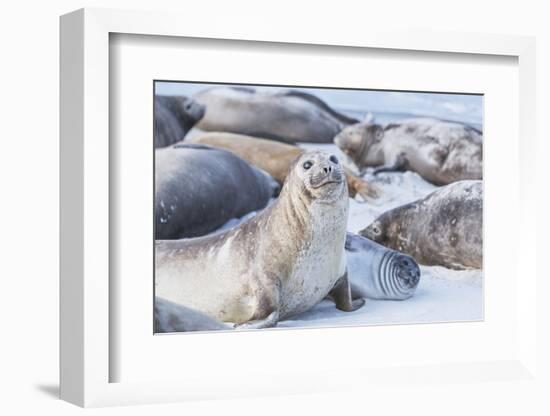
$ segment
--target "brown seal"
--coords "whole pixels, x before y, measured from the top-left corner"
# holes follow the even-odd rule
[[[196,135],[189,141],[225,149],[244,159],[253,165],[267,172],[282,185],[294,160],[306,150],[297,146],[266,139],[239,134],[218,132],[211,132]],[[378,192],[376,188],[344,167],[344,171],[346,176],[348,187],[349,196],[353,198],[358,195],[364,200],[378,197]]]
[[[335,156],[319,152],[306,152],[300,156],[287,177],[279,197],[274,203],[254,217],[225,232],[188,240],[156,241],[155,295],[200,312],[220,321],[237,323],[242,328],[261,328],[273,326],[280,320],[310,309],[330,293],[338,309],[351,312],[364,304],[363,298],[352,301],[345,265],[345,243],[349,201],[342,168]]]
[[[424,119],[418,118],[384,126],[366,123],[359,123],[346,128],[334,138],[335,144],[351,159],[358,169],[363,170],[368,167],[375,167],[375,174],[383,171],[410,170],[416,172],[426,180],[437,185],[445,185],[456,181],[470,179],[482,179],[482,133],[471,127],[461,124],[432,119]]]
[[[460,181],[438,189],[424,198],[385,212],[366,228],[358,233],[385,246],[408,254],[421,264],[430,265],[439,265],[454,269],[482,268],[482,252],[483,188],[482,181]]]

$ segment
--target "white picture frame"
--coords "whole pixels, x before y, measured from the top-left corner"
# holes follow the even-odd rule
[[[283,393],[317,392],[345,388],[344,380],[366,386],[388,383],[393,378],[417,381],[438,379],[477,382],[488,379],[522,380],[536,378],[536,278],[535,257],[536,203],[534,186],[531,180],[535,167],[535,43],[533,38],[502,35],[382,31],[362,29],[360,33],[342,31],[331,33],[321,30],[281,30],[276,24],[240,26],[238,32],[230,22],[207,26],[188,19],[182,26],[183,17],[176,14],[98,9],[83,9],[61,17],[61,281],[60,395],[62,399],[84,407],[191,400],[199,398],[242,397]],[[191,377],[177,381],[113,382],[110,367],[117,358],[110,348],[110,309],[111,305],[109,276],[112,263],[109,250],[110,228],[110,172],[113,168],[109,155],[109,36],[117,33],[141,35],[230,40],[292,44],[418,51],[459,54],[502,55],[518,58],[519,71],[519,202],[517,253],[518,261],[517,273],[523,273],[517,292],[517,350],[505,359],[460,363],[446,362],[436,366],[419,363],[412,376],[410,369],[386,368],[330,369],[332,382],[318,383],[319,372],[272,373],[264,380],[234,380],[230,374],[220,374],[219,380]]]

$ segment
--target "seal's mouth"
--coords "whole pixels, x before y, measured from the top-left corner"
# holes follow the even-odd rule
[[[316,185],[312,185],[312,186],[314,189],[318,189],[324,187],[328,185],[333,185],[342,183],[342,179],[338,180],[331,179],[329,180],[328,180]]]

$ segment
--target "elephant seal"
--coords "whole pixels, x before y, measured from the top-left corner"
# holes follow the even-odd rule
[[[424,198],[385,212],[366,228],[358,233],[383,245],[408,254],[421,264],[430,265],[439,265],[453,269],[482,268],[482,243],[483,197],[482,181],[459,181],[436,190]]]
[[[238,218],[248,213],[265,207],[269,201],[280,190],[277,182],[267,174],[251,166],[247,162],[227,151],[199,144],[179,144],[174,147],[155,149],[155,239],[172,239],[199,236],[214,230],[233,218]]]
[[[222,330],[229,330],[233,328],[230,326],[201,313],[158,297],[156,297],[154,307],[154,333],[182,332]]]
[[[361,171],[368,167],[376,167],[374,174],[384,171],[410,170],[415,172],[431,183],[438,185],[445,185],[456,181],[470,179],[482,179],[482,135],[480,131],[461,124],[438,120],[417,118],[389,124],[384,126],[375,124],[359,123],[345,128],[335,137],[334,142],[352,161]]]
[[[337,112],[328,106],[325,102],[310,94],[293,90],[258,91],[252,88],[236,87],[218,87],[199,92],[193,98],[206,107],[206,113],[197,126],[200,130],[228,132],[243,134],[276,140],[291,143],[301,142],[332,143],[334,136],[340,132],[342,128],[358,121]]]
[[[183,139],[187,133],[204,115],[205,111],[205,107],[194,100],[184,96],[168,96],[156,95],[154,101],[154,144],[155,148],[165,147],[175,143]]]
[[[346,250],[348,277],[351,286],[352,298],[360,297],[381,300],[404,300],[410,298],[415,292],[419,282],[421,274],[419,266],[413,258],[407,255],[385,247],[361,236],[347,232],[345,248]]]
[[[307,152],[300,156],[287,177],[278,199],[259,214],[225,232],[193,239],[156,241],[155,294],[182,306],[196,310],[220,321],[236,323],[239,328],[251,329],[275,326],[279,320],[310,309],[330,293],[335,300],[337,309],[352,311],[363,305],[364,299],[352,301],[345,266],[345,243],[349,201],[342,168],[334,157],[321,152]]]
[[[282,185],[294,160],[306,150],[294,145],[245,135],[231,133],[217,132],[209,132],[200,134],[192,138],[190,142],[204,144],[219,148],[225,149],[244,159],[253,165],[269,173],[278,183]],[[376,188],[344,167],[348,188],[349,196],[353,198],[358,194],[363,200],[378,197],[378,192]]]

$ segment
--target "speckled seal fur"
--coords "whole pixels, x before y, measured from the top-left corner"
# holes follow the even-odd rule
[[[395,170],[412,170],[431,183],[438,185],[445,185],[459,180],[482,179],[482,136],[480,131],[465,125],[433,119],[424,119],[418,118],[390,124],[384,126],[366,123],[360,123],[347,127],[335,137],[334,142],[351,160],[360,171],[368,167],[376,167],[375,172]]]
[[[348,212],[348,193],[341,165],[335,157],[321,152],[306,152],[299,157],[287,177],[278,199],[258,215],[225,232],[194,239],[174,241],[156,241],[156,295],[172,302],[198,311],[218,320],[240,324],[238,328],[260,328],[274,326],[279,320],[310,309],[330,293],[339,309],[349,311],[357,309],[365,302],[361,299],[352,302],[346,271],[344,250]]]
[[[383,245],[408,254],[421,264],[430,265],[440,265],[453,269],[482,268],[482,256],[483,186],[482,181],[459,181],[436,190],[424,198],[388,211],[383,214],[367,227],[359,233]]]

